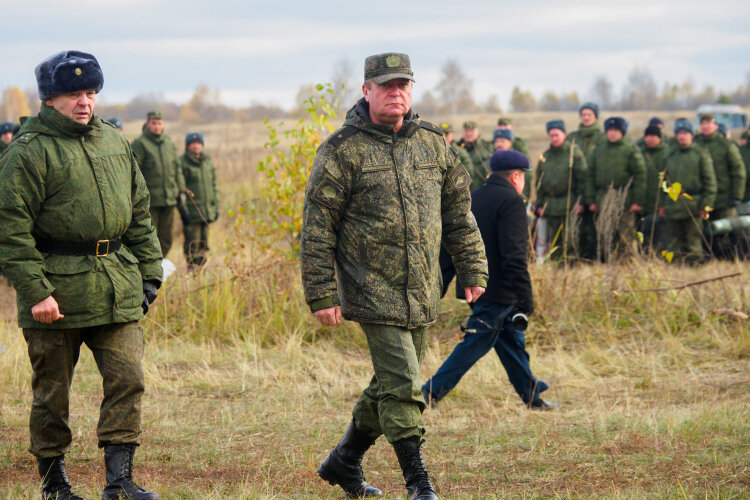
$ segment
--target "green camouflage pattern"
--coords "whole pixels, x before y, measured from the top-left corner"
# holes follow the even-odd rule
[[[643,214],[657,213],[661,190],[660,174],[662,171],[664,158],[669,148],[662,142],[657,146],[653,148],[648,148],[642,140],[635,144],[640,149],[644,159],[646,170],[646,185],[643,209]]]
[[[8,147],[1,139],[0,142],[0,157],[3,153]]]
[[[746,171],[746,184],[745,191],[743,199],[744,202],[750,201],[750,141],[747,141],[744,145],[739,147],[739,151],[744,163]]]
[[[173,231],[175,208],[174,206],[169,206],[165,207],[151,207],[149,211],[152,223],[155,228],[161,252],[165,259],[170,250],[173,242]]]
[[[597,146],[607,141],[606,136],[600,124],[598,122],[588,126],[584,126],[583,124],[579,124],[578,130],[574,131],[567,135],[567,141],[572,143],[575,139],[575,144],[581,149],[586,159],[588,165],[590,165],[592,155]]]
[[[494,144],[490,141],[486,141],[480,138],[473,142],[467,142],[462,139],[455,144],[467,154],[463,157],[470,159],[470,164],[464,164],[471,177],[471,182],[468,190],[472,191],[483,185],[487,177],[490,173],[489,163],[489,159],[494,151]]]
[[[697,145],[707,149],[711,157],[717,184],[717,190],[714,209],[722,210],[728,207],[730,199],[742,200],[745,195],[745,188],[747,180],[745,166],[737,146],[717,131],[707,137],[701,134],[696,135],[694,141]]]
[[[521,153],[531,160],[529,147],[527,141],[520,137],[515,137],[515,138],[510,149]],[[522,195],[526,200],[530,199],[532,192],[533,175],[531,171],[525,171],[524,173],[525,183]]]
[[[606,141],[598,146],[591,155],[591,161],[587,162],[585,196],[588,204],[594,203],[600,204],[603,196],[611,186],[615,189],[625,188],[631,182],[624,209],[635,203],[643,207],[645,201],[646,178],[645,163],[642,155],[637,148],[623,139],[621,140],[614,142]]]
[[[201,222],[183,225],[183,231],[184,239],[183,250],[189,269],[198,266],[202,266],[205,264],[206,256],[209,250],[208,243],[208,239],[209,227],[207,223]]]
[[[144,180],[127,142],[112,125],[94,116],[88,125],[78,124],[43,103],[39,116],[24,120],[19,135],[0,160],[0,265],[10,279],[17,293],[19,325],[24,328],[63,329],[134,321],[142,318],[142,280],[162,280],[161,254],[149,214],[149,197]],[[74,243],[91,243],[120,236],[123,244],[120,249],[103,257],[66,255],[43,253],[36,249],[35,238]],[[32,317],[30,308],[52,294],[65,317],[51,324],[38,323]]]
[[[396,135],[391,126],[371,123],[367,101],[361,99],[347,114],[345,128],[335,132],[318,149],[306,190],[301,238],[302,279],[306,300],[313,311],[340,304],[344,318],[362,323],[376,323],[412,328],[432,324],[436,318],[442,285],[439,258],[441,241],[452,256],[461,282],[468,286],[487,286],[487,265],[482,241],[470,208],[469,175],[435,125],[423,123],[411,110],[406,116],[402,127]],[[357,131],[348,137],[343,134],[347,131]]]
[[[706,206],[713,207],[717,191],[717,182],[712,161],[707,151],[694,144],[687,148],[671,148],[663,160],[664,178],[668,185],[678,181],[681,185],[681,190],[692,198],[680,197],[677,201],[673,201],[665,192],[660,192],[660,205],[664,207],[669,220],[687,219],[692,217],[700,218],[698,211]]]
[[[411,437],[421,437],[425,432],[425,427],[422,417],[426,405],[421,392],[420,369],[425,353],[427,336],[425,328],[406,329],[392,326],[372,324],[361,324],[362,328],[366,336],[375,374],[353,409],[353,417],[357,428],[367,433],[373,438],[384,434],[389,443]]]
[[[54,457],[67,453],[72,440],[72,434],[68,424],[70,391],[74,369],[78,360],[81,346],[84,342],[91,351],[103,380],[103,396],[97,430],[99,445],[133,443],[138,444],[141,433],[141,398],[144,391],[144,379],[141,362],[144,351],[144,333],[138,322],[127,322],[84,328],[52,330],[44,328],[24,328],[23,332],[32,368],[32,388],[33,398],[30,416],[30,452],[39,457]]]
[[[393,79],[400,78],[408,79],[414,82],[413,73],[410,64],[410,60],[408,55],[402,53],[388,52],[367,57],[365,61],[364,78],[365,81],[370,80],[376,84],[382,84]]]
[[[181,209],[189,224],[208,222],[212,222],[216,220],[219,208],[219,197],[217,187],[215,169],[210,157],[204,154],[199,157],[187,150],[181,158],[181,166],[188,198]]]
[[[544,217],[565,217],[568,210],[568,192],[570,191],[570,209],[579,199],[583,199],[585,187],[587,164],[582,152],[578,147],[574,145],[571,173],[571,143],[565,142],[559,147],[549,147],[540,157],[535,174],[538,180],[537,199],[537,206],[544,206]]]
[[[157,135],[152,132],[144,125],[142,131],[142,135],[132,142],[132,148],[146,182],[151,198],[151,207],[165,207],[177,205],[179,192],[185,185],[175,144],[165,133]]]

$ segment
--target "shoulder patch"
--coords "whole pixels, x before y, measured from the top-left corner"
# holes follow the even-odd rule
[[[334,208],[339,197],[343,194],[344,188],[334,177],[327,173],[315,188],[312,195],[312,200],[325,207],[330,209]]]
[[[354,135],[360,130],[353,126],[345,126],[339,130],[329,137],[327,141],[332,147],[336,148],[342,144],[345,140]]]
[[[32,132],[29,132],[21,135],[17,138],[15,140],[26,143],[30,142],[33,138],[40,134]]]
[[[420,122],[420,127],[433,132],[441,136],[443,136],[443,132],[442,132],[441,128],[429,122],[422,120]]]
[[[469,186],[471,182],[471,179],[466,169],[462,164],[458,164],[448,175],[448,179],[450,183],[457,191],[461,191],[468,190]]]

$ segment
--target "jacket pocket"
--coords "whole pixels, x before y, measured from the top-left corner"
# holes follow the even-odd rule
[[[70,256],[51,254],[45,259],[45,275],[55,289],[52,295],[59,305],[61,315],[71,315],[91,312],[98,309],[98,303],[105,292],[102,286],[101,280],[96,278],[101,274],[94,268],[95,264],[93,257],[83,256]]]

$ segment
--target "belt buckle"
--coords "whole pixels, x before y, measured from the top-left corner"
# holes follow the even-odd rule
[[[106,257],[109,253],[109,248],[110,240],[106,239],[108,240],[101,240],[97,241],[96,248],[96,257]],[[106,243],[106,251],[105,249],[103,253],[100,252],[100,246],[102,243]]]

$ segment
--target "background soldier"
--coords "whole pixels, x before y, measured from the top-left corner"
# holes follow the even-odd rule
[[[458,146],[456,142],[454,133],[453,128],[450,124],[446,123],[441,123],[440,127],[447,142],[450,144],[451,148],[458,156],[465,168],[470,168],[471,164],[471,159],[466,151]]]
[[[550,146],[541,156],[537,168],[536,177],[539,181],[535,213],[547,220],[547,241],[556,248],[550,258],[558,259],[562,256],[566,234],[569,241],[567,254],[576,253],[570,241],[571,237],[570,230],[570,221],[565,222],[571,209],[577,214],[583,213],[582,201],[586,179],[586,161],[580,149],[566,141],[566,130],[563,120],[551,120],[546,125]]]
[[[600,255],[606,258],[610,255],[608,250],[611,237],[614,251],[629,249],[634,250],[636,241],[635,226],[635,215],[642,211],[645,196],[646,178],[644,159],[639,150],[624,139],[629,123],[622,117],[607,118],[604,125],[607,140],[595,149],[588,164],[586,192],[590,211],[595,214],[600,212],[603,198],[610,188],[621,192],[628,189],[622,209],[626,212],[614,214],[612,234],[597,234]]]
[[[14,134],[15,122],[6,122],[1,124],[0,125],[0,153],[1,155],[11,142],[13,140]]]
[[[438,260],[441,240],[454,259],[470,303],[482,293],[487,282],[487,269],[480,235],[470,211],[469,176],[437,126],[421,121],[411,109],[412,72],[407,54],[387,53],[368,57],[365,62],[363,97],[348,113],[344,126],[329,137],[318,149],[306,191],[301,245],[302,279],[307,303],[322,325],[336,325],[343,317],[360,323],[367,339],[375,374],[353,410],[353,419],[339,445],[329,454],[317,471],[322,479],[341,486],[350,497],[380,495],[380,491],[367,485],[360,465],[364,453],[382,433],[393,446],[405,478],[409,498],[437,499],[422,459],[420,445],[425,429],[421,414],[425,407],[418,378],[426,344],[426,327],[436,320],[441,290]]]
[[[150,195],[150,213],[152,221],[156,229],[163,256],[166,257],[172,245],[172,232],[174,216],[174,210],[179,201],[180,193],[185,184],[177,154],[174,142],[163,132],[164,125],[161,113],[157,111],[152,111],[147,114],[147,121],[142,128],[142,135],[133,141],[132,148],[147,184]]]
[[[422,386],[422,392],[429,405],[434,406],[454,388],[466,372],[493,347],[496,351],[513,386],[526,405],[536,409],[551,409],[558,404],[545,402],[539,395],[548,388],[547,384],[534,378],[529,367],[529,356],[525,349],[525,335],[523,330],[515,328],[511,317],[520,312],[528,316],[533,312],[534,306],[531,282],[527,269],[528,223],[523,197],[524,172],[531,170],[528,159],[518,152],[501,150],[494,152],[489,162],[493,172],[482,187],[472,193],[472,212],[475,216],[485,247],[490,273],[486,292],[472,305],[472,314],[468,320],[464,337],[433,377]]]
[[[507,117],[501,117],[498,120],[495,132],[502,130],[507,130],[511,132],[512,136],[510,150],[518,151],[528,158],[530,158],[530,152],[528,146],[528,142],[524,139],[518,136],[515,132],[514,126],[511,118]],[[522,195],[528,200],[530,199],[532,192],[532,186],[533,180],[531,171],[525,171],[525,185]],[[497,145],[495,145],[495,150],[498,150]],[[495,137],[493,133],[493,138]]]
[[[122,120],[116,117],[112,117],[105,120],[111,124],[121,133],[123,132],[124,128]]]
[[[739,150],[745,166],[746,174],[746,186],[743,201],[746,202],[750,201],[750,141],[748,141],[748,131],[744,131],[741,136],[740,141],[740,145]]]
[[[640,148],[644,159],[646,171],[646,185],[643,209],[644,216],[640,225],[640,231],[643,235],[643,248],[654,246],[658,248],[663,247],[666,228],[665,220],[658,215],[662,179],[661,175],[664,167],[663,160],[668,148],[664,144],[661,127],[649,124],[644,133],[644,137],[635,144]]]
[[[188,133],[185,140],[186,146],[185,154],[181,157],[181,166],[186,185],[186,200],[178,206],[183,224],[184,240],[184,251],[189,271],[204,265],[208,249],[208,225],[218,219],[219,211],[219,199],[216,184],[216,176],[214,167],[210,157],[203,152],[204,144],[203,134],[198,133]]]
[[[472,163],[464,165],[471,177],[470,189],[472,191],[482,185],[489,174],[488,162],[493,150],[493,145],[488,141],[481,140],[478,125],[475,121],[468,121],[463,124],[463,132],[462,139],[458,141],[457,145],[465,151]]]
[[[667,247],[690,263],[698,263],[703,260],[702,239],[703,220],[707,217],[716,195],[717,185],[711,159],[708,152],[696,146],[693,142],[693,124],[685,119],[678,119],[675,124],[676,141],[678,146],[670,149],[664,160],[664,176],[668,186],[678,181],[681,185],[681,192],[690,196],[678,196],[677,200],[673,200],[662,190],[659,213],[667,219],[671,236],[671,240]]]
[[[18,322],[26,341],[32,368],[33,401],[30,417],[30,451],[37,459],[43,498],[81,499],[73,494],[65,473],[64,458],[73,437],[68,425],[70,385],[82,342],[89,346],[103,379],[103,398],[97,432],[100,447],[104,447],[107,483],[102,498],[159,499],[157,494],[143,491],[132,480],[132,459],[141,434],[141,398],[144,388],[141,360],[144,349],[144,334],[138,322],[154,299],[162,277],[160,249],[148,215],[149,198],[145,183],[126,140],[109,124],[93,114],[95,99],[104,82],[98,61],[92,55],[74,50],[51,55],[35,68],[41,107],[38,117],[24,119],[19,136],[0,159],[0,261],[17,292]]]

